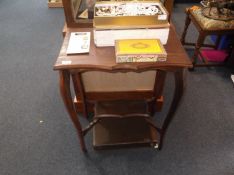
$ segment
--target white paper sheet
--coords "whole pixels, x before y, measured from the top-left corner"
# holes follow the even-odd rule
[[[90,45],[90,32],[72,32],[70,36],[69,42],[67,50],[67,52],[65,53],[70,54],[74,54],[85,53],[89,53]]]

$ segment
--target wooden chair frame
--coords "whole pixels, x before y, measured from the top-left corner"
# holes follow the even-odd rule
[[[222,30],[218,29],[208,30],[204,29],[194,17],[191,13],[190,9],[186,10],[186,17],[184,29],[181,38],[181,43],[184,45],[195,46],[195,50],[193,55],[191,59],[193,64],[193,67],[210,66],[221,66],[224,64],[216,63],[212,63],[203,58],[203,63],[199,64],[197,62],[198,57],[200,53],[200,49],[203,47],[210,47],[216,49],[218,49],[222,35],[233,34],[234,34],[234,30],[232,29],[228,29]],[[188,28],[191,22],[193,23],[198,31],[199,35],[197,40],[196,43],[190,43],[185,41],[185,40],[187,33]],[[207,36],[211,36],[212,35],[217,35],[217,38],[214,45],[212,45],[204,44],[205,39]]]

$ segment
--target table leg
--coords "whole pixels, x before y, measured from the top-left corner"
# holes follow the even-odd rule
[[[198,57],[200,52],[200,48],[201,48],[204,42],[206,35],[204,33],[200,32],[199,31],[199,36],[195,45],[195,49],[194,53],[192,57],[192,62],[194,67],[195,66],[197,62]]]
[[[175,72],[174,73],[175,86],[173,98],[172,102],[167,115],[164,122],[162,127],[160,131],[160,138],[159,145],[159,149],[161,149],[163,142],[163,138],[169,125],[172,120],[177,108],[183,93],[184,86],[184,82],[183,69],[181,69]]]
[[[155,79],[154,90],[153,88],[154,94],[154,99],[149,105],[150,112],[152,116],[155,114],[157,103],[158,105],[157,101],[161,96],[162,98],[162,94],[164,86],[166,76],[167,72],[166,71],[158,70],[157,70]]]
[[[186,12],[186,17],[184,29],[180,40],[183,46],[184,44],[185,46],[186,41],[185,43],[185,40],[187,33],[188,28],[191,22],[190,15],[189,17],[189,12]]]
[[[82,127],[79,120],[75,110],[71,95],[70,86],[70,75],[69,71],[65,70],[63,70],[59,72],[60,74],[60,92],[64,103],[68,113],[77,131],[79,138],[81,146],[82,151],[86,152],[86,148],[84,140],[84,136],[82,131]]]

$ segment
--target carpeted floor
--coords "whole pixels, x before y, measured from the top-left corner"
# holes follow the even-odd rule
[[[41,1],[35,0],[28,1],[6,0],[0,0],[0,7],[0,175],[53,175],[92,175],[96,174],[105,175],[125,174],[148,175],[234,175],[234,169],[234,89],[230,77],[232,70],[225,68],[199,68],[192,72],[187,72],[187,85],[182,101],[166,135],[163,149],[159,151],[149,148],[122,149],[116,150],[94,151],[91,146],[92,138],[90,133],[86,139],[89,152],[86,156],[81,152],[77,136],[74,128],[68,117],[59,94],[58,83],[58,73],[53,71],[53,65],[59,52],[62,40],[61,32],[64,22],[63,9],[48,9],[46,0]],[[184,22],[184,8],[191,4],[176,4],[174,11],[173,18],[178,34],[181,34]],[[166,100],[165,109],[158,116],[158,120],[162,119],[172,94],[172,78],[169,74],[164,93]],[[189,33],[189,41],[197,38],[193,29]],[[191,50],[187,50],[190,55]]]

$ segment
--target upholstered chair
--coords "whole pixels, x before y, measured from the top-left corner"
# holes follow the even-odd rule
[[[192,58],[191,57],[194,66],[211,66],[220,65],[218,64],[209,62],[204,58],[202,56],[200,51],[201,47],[211,47],[215,49],[219,49],[218,48],[222,35],[225,35],[234,34],[234,20],[222,21],[224,20],[217,20],[206,17],[202,14],[202,9],[201,7],[193,6],[195,7],[187,8],[186,11],[186,17],[184,29],[181,39],[181,43],[184,45],[188,45],[195,46],[195,50],[193,55]],[[199,34],[196,43],[190,43],[185,41],[185,39],[187,32],[189,26],[191,22],[194,24]],[[204,44],[205,38],[211,35],[215,35],[218,37],[217,38],[214,45],[212,45]],[[202,58],[203,63],[198,63],[197,59],[200,54]]]

